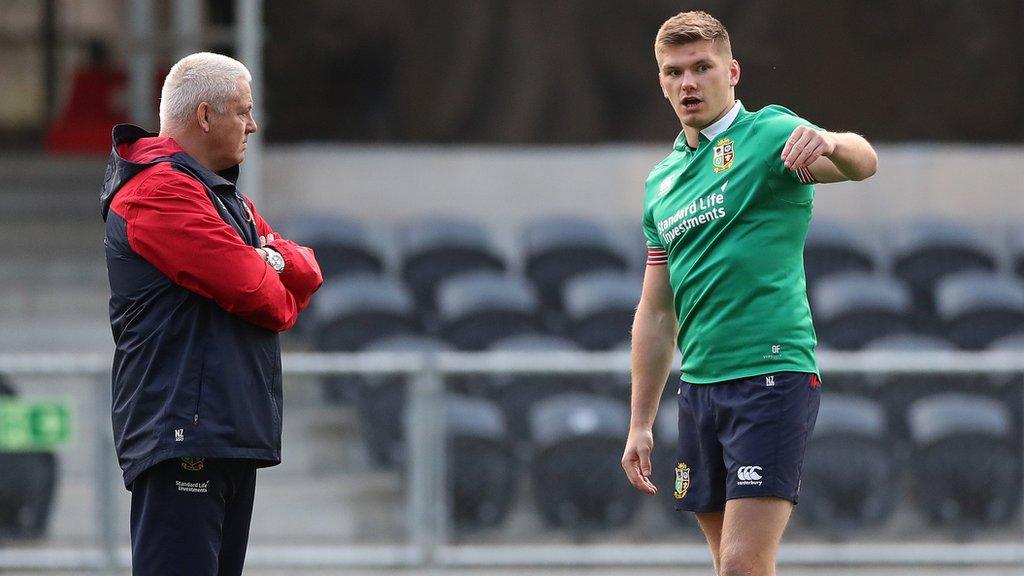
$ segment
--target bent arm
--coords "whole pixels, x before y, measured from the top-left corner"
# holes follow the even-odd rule
[[[865,138],[855,133],[838,133],[826,132],[825,137],[833,142],[831,154],[824,154],[808,167],[818,182],[827,183],[846,181],[860,181],[868,178],[876,173],[878,161],[876,152]]]
[[[274,238],[267,242],[266,246],[275,250],[282,255],[285,261],[285,267],[280,276],[280,280],[298,301],[300,311],[306,308],[313,293],[320,288],[323,283],[322,273],[312,249],[283,238],[261,216],[252,202],[246,199],[254,218],[258,234],[263,238]]]

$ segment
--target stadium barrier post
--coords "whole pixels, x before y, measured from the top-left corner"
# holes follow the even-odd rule
[[[405,435],[406,440],[409,475],[408,479],[409,515],[409,532],[418,556],[418,564],[423,566],[436,564],[438,547],[446,540],[445,524],[447,515],[447,498],[444,480],[446,453],[444,430],[444,384],[435,362],[429,361],[422,373],[408,383]]]
[[[118,463],[111,457],[113,445],[112,432],[109,424],[111,399],[110,374],[102,371],[96,378],[97,391],[94,395],[95,420],[95,491],[97,506],[97,524],[100,530],[100,541],[102,552],[101,564],[104,574],[116,575],[118,567],[118,540],[117,536],[118,516],[117,479],[113,471]]]

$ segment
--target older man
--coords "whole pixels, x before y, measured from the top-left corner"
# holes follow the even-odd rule
[[[312,251],[282,238],[259,215],[254,205],[236,189],[238,166],[244,159],[247,137],[256,131],[248,70],[236,60],[218,54],[200,53],[182,58],[167,74],[161,96],[159,136],[130,125],[117,125],[101,198],[111,296],[109,310],[114,341],[112,421],[115,443],[126,486],[132,492],[131,515],[133,573],[149,575],[236,575],[242,572],[254,497],[256,469],[280,463],[282,399],[279,333],[291,327],[323,280]]]

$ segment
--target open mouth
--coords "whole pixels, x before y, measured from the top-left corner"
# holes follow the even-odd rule
[[[700,98],[693,96],[688,96],[682,99],[683,106],[688,110],[692,111],[697,109],[702,102]]]

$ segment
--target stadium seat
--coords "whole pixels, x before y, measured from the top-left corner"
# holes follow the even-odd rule
[[[935,310],[932,295],[935,284],[945,276],[959,272],[971,270],[992,271],[996,269],[997,259],[993,252],[973,231],[954,222],[941,220],[924,220],[898,225],[892,238],[892,273],[909,284],[913,291],[917,309],[923,312]]]
[[[460,350],[483,350],[499,339],[522,333],[541,331],[536,297],[532,288],[524,281],[518,278],[487,272],[471,272],[450,278],[441,283],[438,290],[438,317],[441,334]]]
[[[642,286],[642,280],[630,274],[601,271],[578,276],[566,282],[563,301],[568,324],[568,332],[575,341],[585,348],[591,350],[608,350],[621,343],[630,341],[630,333]]]
[[[886,334],[911,331],[912,321],[912,302],[910,290],[902,283],[894,279],[857,273],[846,273],[828,277],[816,283],[813,293],[812,308],[818,336],[826,343],[834,348],[843,350],[858,349],[868,341]]]
[[[1024,277],[1024,225],[1018,224],[1010,229],[1009,234],[1009,247],[1011,263],[1013,269],[1018,276]]]
[[[868,246],[844,228],[842,224],[834,221],[814,219],[811,222],[805,244],[804,255],[805,274],[809,285],[831,275],[847,272],[856,272],[871,273],[877,270],[874,255]]]
[[[524,229],[522,236],[522,250],[524,257],[526,275],[537,288],[541,302],[547,310],[562,310],[561,296],[564,282],[578,275],[599,270],[626,271],[629,265],[616,248],[611,234],[596,222],[576,217],[547,217],[530,222]]]
[[[486,377],[489,397],[493,398],[501,408],[505,416],[511,437],[520,447],[529,440],[529,425],[527,419],[531,407],[540,401],[552,396],[569,392],[584,392],[593,391],[594,381],[593,377],[559,374],[520,374],[494,375]],[[501,339],[491,344],[489,349],[493,351],[526,352],[574,352],[580,349],[575,342],[561,337],[536,333],[525,333]]]
[[[854,532],[882,524],[893,510],[896,501],[897,455],[893,452],[887,428],[885,412],[880,404],[863,396],[843,394],[824,394],[822,398],[816,425],[806,449],[801,485],[800,506],[796,507],[798,518],[817,532],[824,531],[837,539],[845,539]]]
[[[359,275],[338,280],[324,286],[313,300],[312,310],[314,338],[317,349],[327,351],[356,351],[362,349],[375,340],[398,334],[416,333],[421,330],[415,314],[415,306],[411,294],[401,285],[384,277],[369,275]]]
[[[450,394],[446,397],[447,463],[447,482],[450,492],[450,508],[456,529],[467,530],[497,526],[505,519],[515,495],[517,483],[515,461],[506,431],[504,418],[497,405],[484,399]]]
[[[949,338],[963,348],[975,350],[982,349],[998,338],[1024,329],[1024,283],[1012,277],[976,272],[966,272],[945,277],[937,286],[935,293],[936,310],[945,327],[945,331]]]
[[[353,219],[335,216],[312,215],[303,217],[295,217],[283,220],[275,227],[287,238],[313,249],[325,279],[365,274],[381,274],[385,267],[384,247],[369,232],[363,224]]]
[[[972,394],[944,393],[920,399],[909,408],[908,417],[914,448],[911,461],[911,477],[917,504],[931,521],[956,530],[961,537],[972,538],[980,529],[1004,525],[1011,520],[1020,503],[1021,481],[1021,464],[1020,447],[1014,442],[1010,412],[1006,406],[991,398]]]
[[[7,540],[40,538],[44,536],[49,522],[59,470],[56,454],[49,452],[0,452],[0,496],[0,543]],[[0,400],[9,399],[16,395],[16,388],[0,373]]]
[[[378,375],[366,374],[357,379],[355,399],[361,435],[365,443],[371,460],[375,465],[385,468],[394,468],[404,462],[404,432],[406,393],[409,378],[401,375]],[[420,335],[401,334],[378,340],[369,344],[364,348],[364,352],[397,352],[436,353],[453,350],[451,346],[442,340]]]
[[[623,443],[628,431],[630,409],[621,402],[600,396],[580,394],[563,394],[543,400],[533,407],[529,416],[534,455],[530,468],[537,508],[548,525],[581,533],[623,526],[629,522],[638,508],[640,494],[628,483],[620,464]]]
[[[436,289],[439,283],[445,279],[465,272],[481,270],[499,272],[506,270],[504,260],[494,247],[488,231],[478,224],[469,221],[448,217],[435,217],[416,220],[403,225],[400,235],[402,277],[412,290],[420,309],[431,310],[436,308]]]

